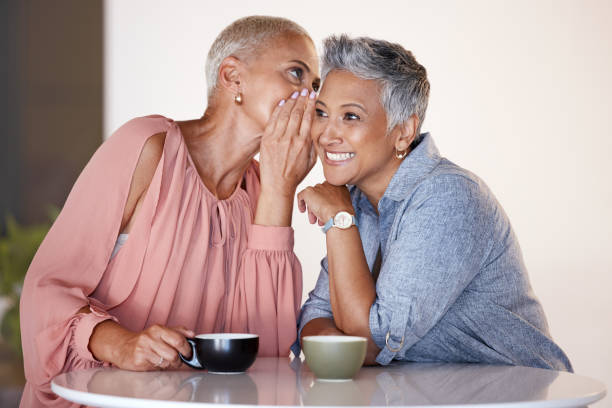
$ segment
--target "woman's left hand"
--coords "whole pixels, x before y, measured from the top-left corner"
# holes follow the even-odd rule
[[[309,222],[313,224],[317,221],[319,225],[323,225],[340,211],[346,211],[354,215],[354,210],[352,204],[350,194],[346,186],[335,186],[325,182],[311,187],[307,187],[298,194],[298,209],[302,212],[308,211]]]

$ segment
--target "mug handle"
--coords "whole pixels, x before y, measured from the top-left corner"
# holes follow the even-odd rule
[[[195,340],[192,338],[186,338],[187,342],[190,344],[192,351],[192,356],[191,360],[189,360],[184,356],[180,352],[179,355],[180,359],[186,364],[191,367],[194,368],[199,369],[203,369],[205,368],[199,361],[196,354],[195,344]]]

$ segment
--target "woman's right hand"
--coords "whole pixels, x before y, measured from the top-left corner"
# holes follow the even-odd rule
[[[261,189],[254,220],[255,224],[273,226],[291,226],[294,194],[298,185],[313,167],[317,159],[310,134],[310,129],[314,115],[315,93],[305,89],[300,93],[296,93],[275,108],[268,122],[261,141],[260,150],[260,181]]]
[[[195,333],[183,327],[170,328],[158,325],[154,325],[140,332],[132,332],[111,321],[104,321],[96,326],[90,338],[89,347],[94,357],[99,360],[109,362],[118,368],[135,371],[146,371],[173,368],[179,368],[182,363],[179,357],[179,352],[187,357],[191,357],[191,347],[184,337],[193,337]]]
[[[293,197],[296,188],[316,163],[316,156],[311,138],[310,131],[315,109],[316,92],[309,92],[306,88],[300,93],[296,92],[275,108],[265,128],[260,147],[260,175],[262,190],[273,188],[275,194]]]

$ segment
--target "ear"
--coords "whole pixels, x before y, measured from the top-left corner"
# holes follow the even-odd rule
[[[402,123],[397,125],[392,131],[391,135],[394,140],[395,148],[400,152],[408,150],[410,146],[417,136],[416,132],[419,126],[419,119],[416,114],[412,114],[406,121]]]
[[[243,64],[238,58],[231,56],[225,58],[220,64],[217,83],[219,87],[234,95],[241,91],[241,73],[243,68]]]

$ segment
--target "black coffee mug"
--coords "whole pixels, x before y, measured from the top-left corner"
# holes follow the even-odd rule
[[[192,357],[190,360],[181,354],[179,355],[182,361],[193,368],[200,369],[206,369],[211,373],[238,373],[245,372],[253,363],[257,355],[259,343],[259,335],[251,334],[227,333],[214,333],[210,334],[200,334],[193,338],[186,338],[192,349]]]

